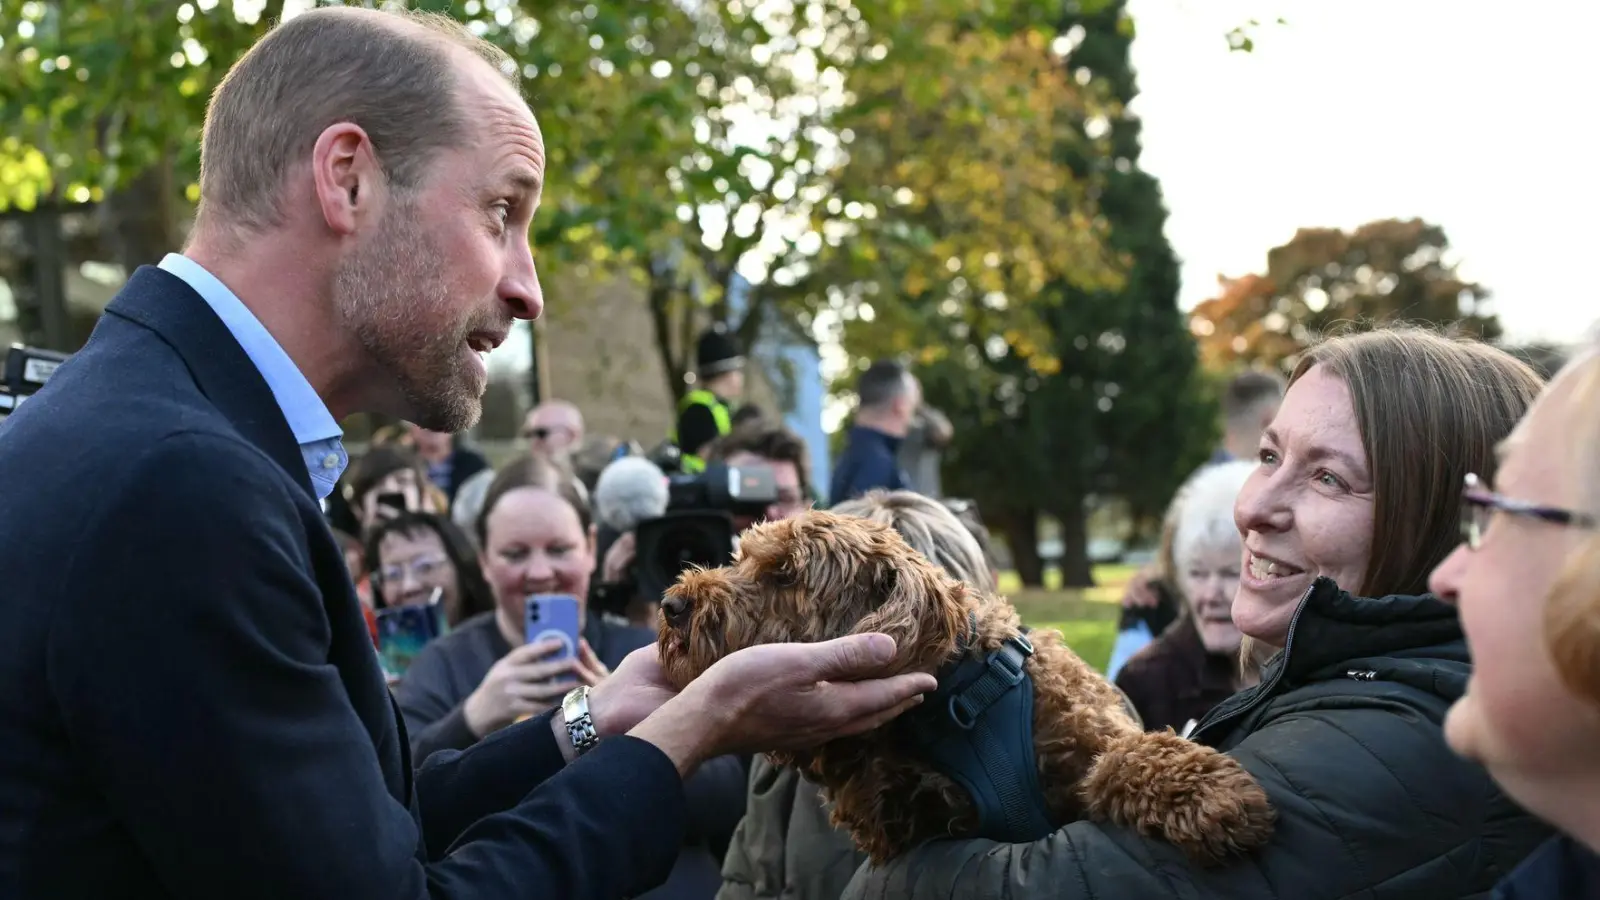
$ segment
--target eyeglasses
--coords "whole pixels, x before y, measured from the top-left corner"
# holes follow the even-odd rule
[[[378,584],[399,585],[409,575],[421,582],[426,582],[428,578],[450,564],[449,559],[443,556],[425,556],[412,560],[408,563],[384,566],[373,575]]]
[[[1502,512],[1515,516],[1541,521],[1549,524],[1566,527],[1595,528],[1600,521],[1588,514],[1564,509],[1533,504],[1508,498],[1486,489],[1477,475],[1469,474],[1465,476],[1462,500],[1461,523],[1463,537],[1469,549],[1478,550],[1494,512]]]
[[[546,427],[541,426],[532,428],[524,429],[521,433],[522,438],[526,440],[546,440],[559,433],[564,435],[569,430],[562,426]]]

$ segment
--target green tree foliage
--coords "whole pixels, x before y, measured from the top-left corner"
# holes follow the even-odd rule
[[[1416,219],[1374,221],[1349,232],[1331,228],[1306,228],[1268,254],[1266,272],[1223,281],[1219,295],[1196,306],[1190,324],[1199,341],[1206,366],[1225,369],[1252,364],[1290,366],[1307,345],[1329,332],[1358,330],[1401,321],[1432,326],[1491,341],[1500,336],[1500,326],[1488,303],[1489,292],[1481,285],[1461,279],[1450,259],[1448,238],[1442,227]]]
[[[726,288],[741,267],[757,282],[736,328],[748,344],[769,308],[804,324],[832,301],[817,277],[834,262],[817,258],[849,232],[857,281],[934,282],[957,260],[977,287],[1027,285],[1095,269],[1095,224],[1085,212],[1056,203],[1072,178],[1040,151],[1073,100],[1038,33],[1023,33],[1005,23],[1036,18],[1053,4],[1024,0],[906,4],[901,0],[681,3],[670,0],[623,0],[518,4],[511,0],[417,1],[412,6],[448,12],[511,54],[546,136],[550,177],[533,241],[542,269],[570,284],[623,274],[640,284],[652,317],[666,381],[681,392],[696,330],[709,318],[730,319]],[[199,135],[206,100],[228,67],[285,12],[285,0],[0,0],[0,22],[19,23],[0,37],[0,118],[9,137],[0,148],[0,206],[89,203],[132,197],[117,227],[129,262],[147,261],[181,242],[180,222],[196,197]],[[1008,307],[988,310],[973,324],[1030,337],[1043,365],[1049,355],[1024,291],[1012,291]],[[868,158],[905,165],[891,180],[851,179]],[[906,346],[914,333],[887,315],[873,331]],[[948,220],[935,243],[909,219],[925,214]],[[563,315],[563,296],[551,297],[551,314]]]
[[[947,459],[947,489],[973,496],[1004,531],[1024,581],[1036,583],[1040,574],[1033,553],[1040,514],[1049,514],[1061,523],[1064,583],[1088,584],[1086,510],[1088,503],[1113,497],[1124,498],[1138,521],[1157,517],[1177,486],[1204,457],[1214,434],[1215,413],[1198,373],[1194,347],[1177,307],[1178,265],[1163,232],[1166,215],[1157,181],[1139,169],[1139,122],[1125,111],[1138,89],[1127,58],[1133,30],[1121,2],[1059,21],[1059,34],[1071,49],[1062,64],[1074,77],[1103,92],[1105,106],[1081,109],[1074,125],[1090,140],[1062,141],[1055,150],[1080,181],[1088,182],[1109,251],[1125,275],[1114,285],[1055,278],[1043,291],[1051,299],[1035,305],[1045,316],[1057,369],[1042,372],[1028,363],[1032,354],[1009,339],[970,343],[958,354],[922,370],[929,398],[952,416],[957,434]]]

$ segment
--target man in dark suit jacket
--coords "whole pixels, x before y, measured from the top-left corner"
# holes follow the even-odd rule
[[[337,420],[361,408],[454,433],[476,419],[486,374],[475,353],[500,342],[513,318],[536,316],[542,305],[526,238],[545,158],[535,121],[487,47],[445,21],[347,7],[310,11],[279,26],[236,65],[211,101],[203,143],[202,207],[187,253],[135,271],[83,350],[0,429],[0,898],[80,898],[623,898],[663,879],[681,844],[684,777],[709,756],[807,745],[882,722],[932,686],[927,675],[857,681],[883,668],[894,648],[883,635],[817,645],[773,645],[729,656],[676,696],[664,682],[652,647],[634,653],[592,691],[576,689],[558,709],[504,730],[464,753],[439,753],[415,771],[343,560],[318,508],[346,463]]]

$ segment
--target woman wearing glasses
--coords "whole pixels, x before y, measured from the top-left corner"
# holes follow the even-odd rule
[[[453,627],[468,618],[494,609],[494,601],[469,539],[453,522],[432,513],[408,513],[379,524],[369,535],[365,550],[366,568],[370,574],[373,590],[373,605],[377,608],[425,604],[437,588],[447,623]]]
[[[1334,339],[1311,348],[1296,365],[1281,407],[1261,439],[1257,466],[1238,494],[1233,513],[1243,548],[1233,619],[1261,663],[1261,683],[1220,703],[1191,730],[1191,738],[1235,756],[1265,787],[1278,814],[1275,836],[1264,849],[1213,868],[1197,867],[1171,846],[1128,829],[1082,821],[1026,845],[959,839],[927,844],[886,866],[858,873],[846,897],[979,900],[1219,898],[1452,898],[1482,896],[1550,833],[1497,788],[1482,768],[1453,754],[1440,731],[1447,709],[1459,698],[1472,668],[1454,608],[1425,593],[1429,573],[1460,541],[1459,493],[1465,474],[1493,469],[1496,444],[1510,433],[1541,387],[1535,372],[1498,349],[1410,330],[1373,332]]]
[[[1488,475],[1467,475],[1463,511],[1465,542],[1436,570],[1430,583],[1441,597],[1457,604],[1476,664],[1464,696],[1451,708],[1444,730],[1451,747],[1480,763],[1514,799],[1564,832],[1533,855],[1501,887],[1496,897],[1512,900],[1600,897],[1600,696],[1600,345],[1579,356],[1558,375],[1503,446],[1503,461],[1490,489]]]

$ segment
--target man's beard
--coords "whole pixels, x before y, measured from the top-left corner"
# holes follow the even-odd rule
[[[352,329],[365,355],[391,380],[405,409],[393,411],[421,428],[453,434],[475,425],[481,413],[484,386],[476,371],[463,364],[463,348],[468,335],[478,330],[493,331],[499,324],[473,320],[451,321],[459,290],[452,287],[444,270],[444,256],[420,227],[413,207],[401,204],[385,215],[380,232],[348,258],[334,279],[335,307],[345,325]]]

